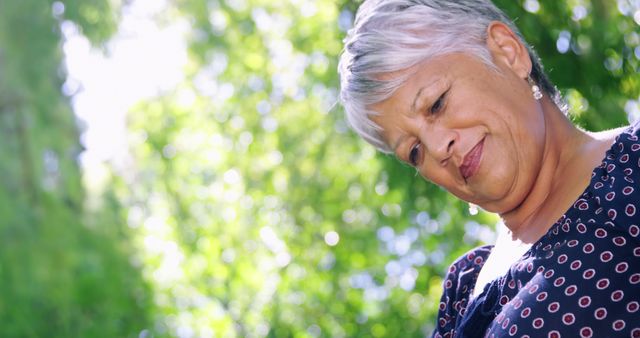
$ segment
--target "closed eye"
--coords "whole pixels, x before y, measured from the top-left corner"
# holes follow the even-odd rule
[[[418,142],[411,147],[408,158],[410,164],[415,167],[416,166],[419,159],[420,152],[420,148],[421,144]]]
[[[446,95],[448,92],[449,91],[445,91],[434,103],[431,107],[430,110],[431,114],[435,114],[439,112],[443,109],[445,102]]]

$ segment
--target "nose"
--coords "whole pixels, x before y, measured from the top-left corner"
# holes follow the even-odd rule
[[[424,132],[422,143],[424,144],[428,154],[430,156],[435,160],[443,165],[452,157],[454,147],[458,141],[459,136],[457,131],[452,129],[446,128],[439,126],[434,126],[431,128],[427,128]]]

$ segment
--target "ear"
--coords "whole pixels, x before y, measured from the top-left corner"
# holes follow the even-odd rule
[[[497,21],[492,21],[487,28],[487,46],[494,60],[499,67],[499,63],[509,68],[520,78],[526,78],[530,73],[532,65],[529,53],[524,45],[512,30],[504,23]]]

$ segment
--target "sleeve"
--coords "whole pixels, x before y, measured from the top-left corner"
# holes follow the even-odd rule
[[[603,213],[609,221],[605,222],[610,226],[628,234],[640,244],[640,142],[639,138],[640,128],[640,123],[636,123],[616,138],[614,144],[607,154],[603,162],[594,172],[594,182],[593,186],[596,200],[600,207],[596,213]]]

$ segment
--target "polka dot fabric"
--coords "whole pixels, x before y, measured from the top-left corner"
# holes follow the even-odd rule
[[[511,266],[507,274],[489,283],[478,297],[470,301],[471,292],[484,261],[488,258],[491,248],[487,246],[473,250],[460,258],[450,267],[444,282],[444,291],[439,307],[439,316],[432,337],[633,337],[640,338],[640,143],[636,124],[619,135],[600,166],[593,170],[590,184],[580,197],[572,206],[529,251]]]

